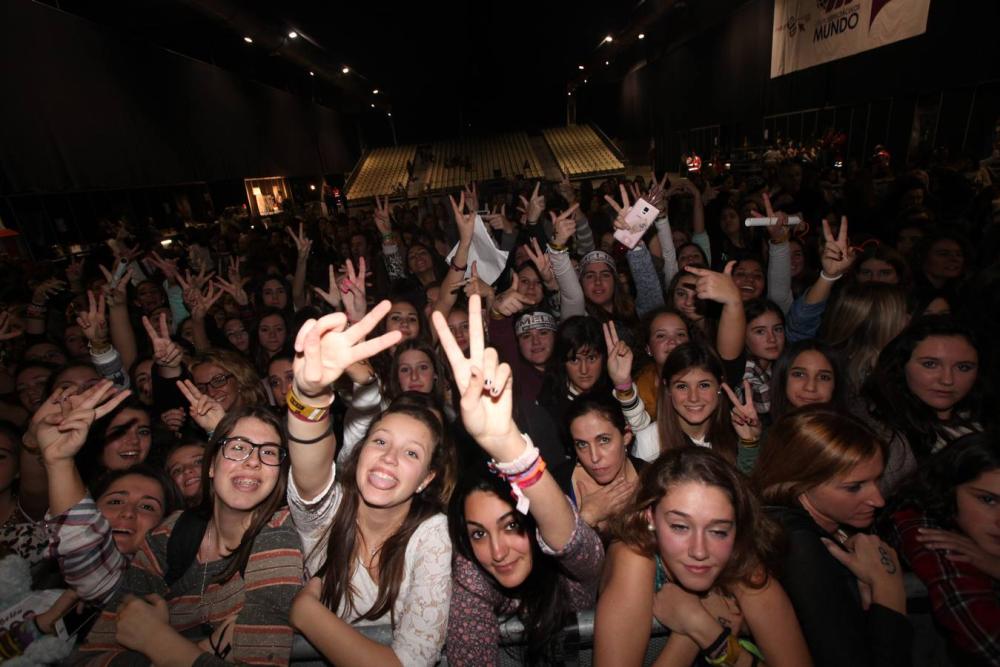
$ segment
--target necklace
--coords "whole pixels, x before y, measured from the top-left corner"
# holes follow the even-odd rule
[[[370,572],[383,547],[389,538],[398,530],[399,526],[393,529],[385,539],[374,548],[369,547],[363,531],[360,525],[360,521],[356,517],[356,525],[361,542],[363,546],[364,550],[368,552],[368,560],[367,564],[362,556],[361,561],[366,569]]]

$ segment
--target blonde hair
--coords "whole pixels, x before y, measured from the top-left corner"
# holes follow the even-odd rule
[[[829,345],[842,351],[846,360],[845,368],[846,384],[850,394],[857,391],[873,368],[882,349],[905,328],[908,322],[907,304],[905,294],[899,286],[880,283],[865,283],[846,286],[826,314],[821,339]]]
[[[237,402],[232,408],[245,406],[266,405],[269,401],[264,389],[261,379],[250,362],[238,353],[222,349],[214,348],[198,354],[191,363],[190,368],[192,372],[200,365],[209,364],[217,366],[233,376],[237,384]]]

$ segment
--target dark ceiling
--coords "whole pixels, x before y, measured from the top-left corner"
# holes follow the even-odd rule
[[[616,2],[519,0],[445,1],[420,3],[227,0],[46,0],[47,4],[105,25],[125,38],[149,42],[340,109],[356,121],[368,144],[388,143],[393,128],[400,142],[413,142],[479,132],[555,125],[565,123],[567,91],[584,81],[618,77],[667,33],[683,22],[688,9],[685,0],[634,0]],[[636,36],[644,31],[652,33],[641,43]],[[612,44],[602,43],[608,33],[616,38]],[[286,35],[293,29],[300,35],[292,41]],[[252,36],[254,44],[244,43],[243,35]]]

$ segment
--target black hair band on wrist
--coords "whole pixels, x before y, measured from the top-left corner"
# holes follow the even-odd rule
[[[309,445],[318,443],[330,436],[333,431],[333,420],[327,416],[328,426],[320,435],[310,439],[301,439],[292,435],[288,427],[287,420],[284,426],[285,434],[288,440],[296,443]]]
[[[717,653],[724,647],[731,633],[730,628],[724,626],[722,631],[718,637],[707,647],[702,652],[703,655],[709,658],[715,658]]]

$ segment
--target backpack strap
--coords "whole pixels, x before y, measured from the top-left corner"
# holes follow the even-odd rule
[[[165,582],[168,588],[181,578],[195,560],[208,524],[208,519],[192,510],[185,510],[178,518],[168,539],[167,552],[168,569],[164,577]]]

